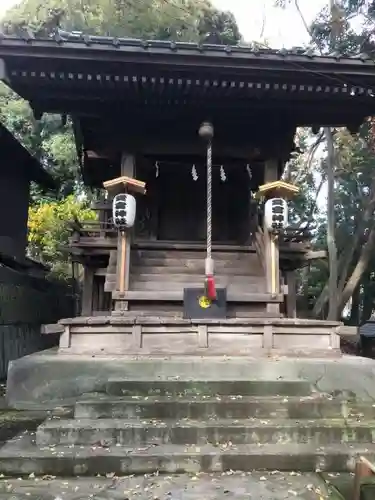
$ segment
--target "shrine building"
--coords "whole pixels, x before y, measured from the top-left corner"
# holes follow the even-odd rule
[[[340,356],[341,323],[298,318],[296,306],[296,272],[312,260],[325,257],[325,252],[313,252],[308,231],[290,226],[286,212],[300,188],[282,181],[284,167],[295,150],[294,139],[297,127],[311,127],[315,133],[322,127],[346,127],[354,134],[367,117],[375,112],[374,63],[368,59],[313,55],[301,48],[291,51],[125,39],[74,34],[41,39],[3,37],[0,42],[0,74],[3,81],[31,105],[36,119],[49,112],[71,117],[83,181],[96,195],[97,222],[75,224],[70,244],[72,259],[84,267],[82,310],[77,318],[62,318],[56,328],[62,332],[59,353],[92,354],[221,354],[244,355],[284,354]],[[116,222],[115,198],[124,214]]]

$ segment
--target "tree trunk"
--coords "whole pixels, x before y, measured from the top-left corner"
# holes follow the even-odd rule
[[[329,260],[329,277],[328,281],[329,297],[329,301],[328,320],[336,320],[338,315],[337,287],[338,277],[338,272],[337,251],[335,237],[335,223],[334,200],[335,156],[332,130],[329,127],[325,128],[325,133],[327,144],[327,149],[328,153],[327,158],[327,188],[328,192],[327,197],[327,244]]]
[[[367,269],[370,260],[375,246],[375,228],[372,228],[369,235],[368,239],[366,243],[363,247],[361,252],[360,257],[344,289],[339,301],[338,310],[341,312],[352,295],[354,291],[359,284],[364,273]]]
[[[346,251],[343,251],[339,259],[338,267],[340,271],[340,277],[338,287],[338,295],[341,295],[348,277],[348,272],[354,256],[359,249],[364,232],[373,215],[375,207],[375,176],[371,189],[372,193],[372,197],[365,210],[361,219],[361,221],[358,225],[353,238],[353,243],[347,247]],[[320,317],[323,310],[328,300],[329,295],[328,292],[328,282],[323,289],[315,304],[313,311],[313,317]]]

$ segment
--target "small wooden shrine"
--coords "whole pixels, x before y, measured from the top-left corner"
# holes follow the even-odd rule
[[[298,187],[281,182],[284,166],[294,149],[296,127],[346,126],[354,133],[366,117],[375,112],[373,88],[375,70],[373,62],[364,59],[313,56],[302,49],[293,51],[254,50],[250,48],[93,37],[73,34],[43,39],[2,38],[0,45],[1,78],[15,91],[30,102],[36,117],[46,112],[72,116],[81,169],[85,184],[98,192],[98,200],[92,206],[98,213],[98,222],[75,225],[71,241],[72,259],[84,266],[83,300],[81,317],[60,321],[65,326],[60,345],[61,352],[167,352],[192,353],[205,351],[214,353],[295,352],[338,352],[340,323],[297,319],[295,272],[313,258],[324,258],[324,252],[312,252],[307,231],[290,227],[284,220],[285,202],[298,193]],[[224,304],[218,317],[210,314],[211,303],[201,302],[201,314],[188,312],[186,291],[195,290],[198,303],[205,293],[208,227],[216,291],[224,291]],[[121,231],[113,222],[113,200],[117,194],[128,194],[135,197],[135,222]],[[198,132],[205,121],[214,129],[209,148]],[[279,222],[272,228],[267,222],[267,209]],[[208,190],[210,194],[210,214],[208,218]]]

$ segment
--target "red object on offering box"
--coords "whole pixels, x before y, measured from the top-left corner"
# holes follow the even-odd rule
[[[216,291],[215,280],[213,276],[207,276],[206,279],[205,286],[206,290],[206,294],[207,298],[211,300],[215,300],[216,298]]]

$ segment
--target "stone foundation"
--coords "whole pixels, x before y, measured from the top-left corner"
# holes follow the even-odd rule
[[[341,393],[366,400],[375,400],[375,361],[366,358],[346,356],[339,358],[295,358],[291,357],[211,356],[122,356],[59,354],[57,350],[49,350],[21,358],[10,363],[7,386],[7,396],[10,406],[21,409],[51,409],[63,405],[73,405],[81,395],[91,393],[104,392],[109,379],[139,379],[151,382],[158,380],[214,380],[218,381],[231,380],[269,380],[292,379],[305,380],[319,391],[336,395]]]
[[[190,320],[182,318],[134,315],[130,313],[125,316],[104,316],[67,318],[59,322],[64,331],[60,339],[60,353],[81,354],[128,354],[201,355],[246,355],[261,356],[279,354],[303,357],[334,356],[341,355],[340,346],[340,338],[341,322],[283,318],[247,318]]]

